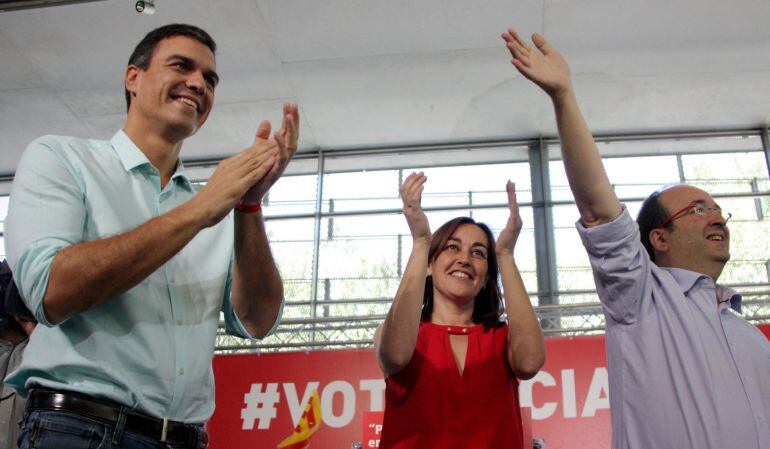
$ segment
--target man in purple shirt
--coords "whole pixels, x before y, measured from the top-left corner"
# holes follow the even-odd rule
[[[712,197],[702,190],[682,184],[653,194],[644,202],[636,224],[614,194],[589,130],[580,111],[564,58],[539,35],[533,35],[534,49],[510,29],[502,35],[513,57],[512,64],[552,98],[562,145],[563,162],[581,217],[576,226],[588,253],[606,320],[607,352],[614,449],[670,449],[770,449],[770,344],[760,331],[739,316],[741,297],[735,291],[715,284],[730,256],[728,220]]]

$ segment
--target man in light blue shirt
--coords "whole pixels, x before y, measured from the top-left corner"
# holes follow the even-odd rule
[[[253,145],[222,162],[201,190],[192,185],[179,158],[183,141],[203,125],[212,107],[217,79],[214,42],[204,30],[188,25],[169,25],[150,32],[137,46],[126,69],[125,84],[128,112],[126,123],[108,142],[50,135],[36,140],[26,150],[15,174],[6,226],[7,257],[26,302],[41,324],[32,336],[21,367],[7,378],[7,383],[29,397],[21,440],[21,448],[46,442],[54,447],[73,447],[76,436],[122,448],[150,447],[205,447],[206,436],[202,426],[214,410],[212,359],[220,310],[224,315],[227,332],[246,338],[264,338],[277,324],[283,304],[283,286],[268,245],[260,204],[263,196],[280,176],[297,148],[299,119],[296,104],[285,104],[282,128],[271,137],[270,122],[260,122]]]
[[[561,142],[564,165],[581,217],[576,226],[587,250],[606,319],[607,354],[614,449],[654,448],[659,449],[770,449],[770,344],[758,329],[739,316],[741,297],[735,291],[715,284],[730,256],[728,219],[710,195],[696,187],[679,185],[651,195],[642,206],[636,225],[617,198],[609,182],[595,144],[578,106],[564,58],[539,35],[532,36],[536,49],[521,39],[513,29],[502,34],[518,71],[542,88],[553,100]]]

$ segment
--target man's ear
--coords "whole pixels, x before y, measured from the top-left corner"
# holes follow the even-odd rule
[[[127,66],[125,74],[125,88],[130,94],[133,98],[135,95],[137,90],[139,74],[141,70],[140,68],[132,64]]]
[[[655,251],[663,253],[667,252],[669,249],[669,230],[657,228],[650,231],[649,235],[649,239],[651,244]]]

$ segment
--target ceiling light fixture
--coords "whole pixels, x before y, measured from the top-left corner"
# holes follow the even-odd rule
[[[154,0],[138,0],[135,5],[135,10],[139,13],[144,14],[151,15],[155,13],[155,9]]]

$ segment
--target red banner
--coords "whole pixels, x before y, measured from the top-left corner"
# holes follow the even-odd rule
[[[376,447],[380,430],[376,426],[377,414],[371,414],[365,422],[374,424],[368,433],[363,432],[364,412],[381,412],[384,407],[384,381],[372,349],[216,356],[214,360],[214,372],[216,380],[216,411],[208,426],[212,449],[275,448],[294,431],[314,390],[318,391],[323,422],[310,441],[310,447],[318,449],[349,449],[352,443],[362,443],[363,448]],[[551,338],[546,340],[548,359],[540,373],[534,378],[520,384],[521,407],[529,407],[522,416],[531,417],[531,438],[542,440],[547,448],[596,449],[610,448],[610,421],[604,336],[567,338]],[[759,327],[770,339],[770,324]]]
[[[382,411],[384,407],[384,380],[371,349],[359,350],[347,350],[217,356],[214,360],[214,373],[216,381],[216,411],[208,426],[212,449],[260,448],[274,448],[293,432],[313,391],[317,389],[321,402],[322,424],[311,440],[311,448],[350,448],[352,443],[361,441],[361,420],[363,411]]]
[[[378,448],[380,442],[384,412],[377,412],[363,411],[362,434],[362,448]]]

